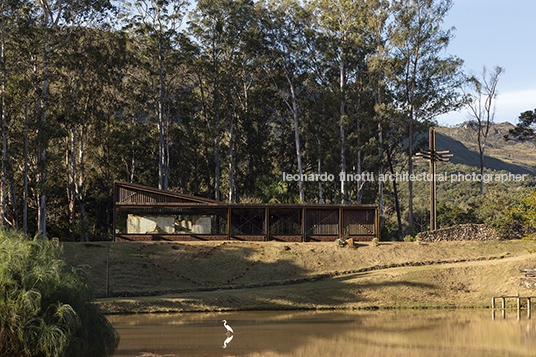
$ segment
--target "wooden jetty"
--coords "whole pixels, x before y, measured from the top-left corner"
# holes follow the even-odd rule
[[[506,296],[492,297],[492,305],[491,303],[492,311],[492,319],[495,319],[495,310],[497,309],[501,309],[503,318],[505,318],[506,304],[506,299],[516,299],[517,305],[517,319],[519,320],[521,316],[522,300],[526,300],[527,318],[531,319],[532,301],[536,300],[536,296],[532,296],[524,297],[515,295],[517,296]],[[501,307],[499,308],[495,305],[498,298],[501,302]]]
[[[532,299],[536,299],[536,297],[534,296],[525,297],[519,296],[500,296],[498,297],[492,297],[492,309],[496,309],[496,299],[500,299],[502,303],[501,305],[501,309],[505,309],[506,307],[506,300],[509,299],[516,299],[517,301],[517,310],[521,309],[522,304],[521,303],[522,299],[527,301],[527,305],[526,305],[528,310],[531,310],[531,305]]]

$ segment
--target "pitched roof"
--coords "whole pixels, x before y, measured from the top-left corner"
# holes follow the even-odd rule
[[[115,181],[114,184],[116,196],[116,204],[156,203],[179,203],[192,204],[215,205],[220,205],[223,203],[216,200],[195,196],[159,189],[149,187],[137,184]]]

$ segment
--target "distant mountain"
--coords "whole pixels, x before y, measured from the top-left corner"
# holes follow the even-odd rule
[[[535,143],[529,142],[522,142],[515,140],[505,141],[504,136],[508,134],[509,130],[515,127],[510,123],[502,123],[498,124],[493,124],[489,132],[485,151],[484,166],[489,169],[496,170],[504,170],[516,174],[522,174],[527,173],[532,175],[536,175],[536,147]],[[450,162],[454,164],[462,164],[478,168],[480,167],[480,160],[477,141],[477,133],[474,127],[471,123],[465,123],[455,127],[436,127],[436,146],[437,150],[448,150],[455,155],[451,158]]]

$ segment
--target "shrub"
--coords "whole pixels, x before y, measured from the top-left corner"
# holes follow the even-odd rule
[[[16,232],[0,230],[0,356],[52,356],[56,357],[69,356],[108,356],[117,346],[119,337],[109,322],[91,302],[93,297],[83,277],[75,271],[68,271],[63,260],[62,245],[56,240],[43,240],[37,237],[32,239]]]
[[[439,202],[437,209],[437,224],[439,229],[446,228],[462,224],[472,223],[479,222],[475,214],[473,207],[470,207],[466,210],[458,206],[454,205],[450,205],[443,202]]]
[[[471,204],[477,219],[477,223],[484,223],[488,227],[495,229],[500,238],[505,239],[518,238],[523,235],[523,224],[525,220],[520,213],[520,209],[527,207],[524,202],[530,194],[530,190],[520,190],[511,192],[505,190],[501,191],[492,191],[478,197],[477,201]]]

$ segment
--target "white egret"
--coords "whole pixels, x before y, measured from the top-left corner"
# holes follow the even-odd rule
[[[230,333],[234,333],[233,329],[228,325],[226,320],[222,320],[223,324],[224,322],[224,326],[226,329],[228,334]]]

